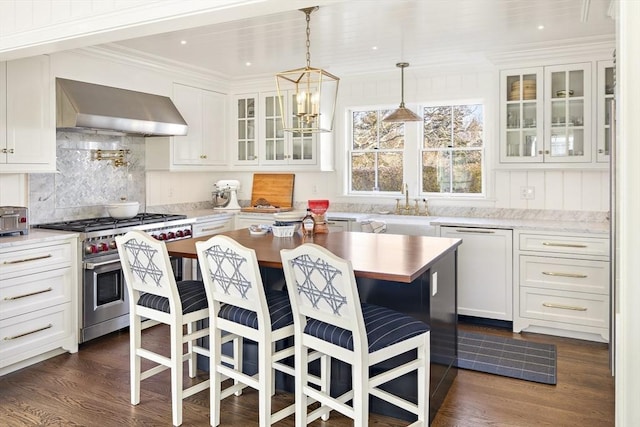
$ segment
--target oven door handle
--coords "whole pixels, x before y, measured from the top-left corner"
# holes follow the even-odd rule
[[[85,262],[84,265],[84,269],[89,270],[93,270],[97,267],[100,267],[117,263],[121,263],[119,257],[118,259],[101,262],[91,263],[93,262]]]

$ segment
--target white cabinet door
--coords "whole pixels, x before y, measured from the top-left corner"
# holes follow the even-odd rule
[[[234,99],[233,111],[234,111],[230,134],[233,134],[235,128],[235,135],[231,140],[233,141],[234,159],[234,163],[240,165],[257,165],[259,160],[258,153],[257,139],[258,123],[258,94],[245,94],[236,96]]]
[[[52,80],[49,70],[49,57],[41,55],[7,62],[6,69],[6,104],[5,136],[0,141],[0,150],[2,154],[0,158],[0,171],[7,172],[54,172],[56,167],[56,155],[55,132]]]
[[[260,163],[264,165],[315,165],[317,161],[317,133],[284,132],[282,124],[282,117],[281,102],[286,106],[285,111],[293,111],[292,116],[287,119],[289,124],[298,119],[293,114],[295,110],[289,107],[293,102],[293,94],[288,94],[285,99],[280,100],[276,92],[261,93],[260,99],[262,132],[260,155]]]
[[[512,230],[457,227],[448,227],[442,226],[440,230],[440,237],[459,238],[463,240],[458,249],[458,314],[492,319],[512,321],[512,273],[513,245]]]
[[[615,71],[613,61],[599,61],[597,65],[597,82],[596,103],[597,109],[596,132],[596,160],[600,162],[609,163],[609,152],[611,144],[611,126],[612,122],[611,109],[615,96]]]
[[[226,141],[225,137],[226,113],[226,95],[207,90],[174,83],[173,101],[188,125],[188,135],[173,137],[172,146],[173,153],[172,162],[173,166],[187,165],[202,166],[226,165]]]
[[[545,141],[544,148],[545,162],[591,162],[591,128],[592,124],[591,109],[592,98],[591,93],[591,63],[545,67]]]

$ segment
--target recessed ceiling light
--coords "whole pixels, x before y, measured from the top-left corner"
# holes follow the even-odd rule
[[[372,49],[372,50],[376,50],[379,48],[377,46],[373,46]]]
[[[185,40],[181,40],[180,43],[182,45],[186,45],[187,43],[187,41]]]
[[[538,25],[537,29],[539,30],[543,30],[545,28],[544,25]]]
[[[252,65],[252,63],[248,61],[244,64],[248,67]]]

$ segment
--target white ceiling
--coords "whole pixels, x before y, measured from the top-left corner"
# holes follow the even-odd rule
[[[337,75],[395,69],[396,62],[409,62],[412,67],[454,62],[475,57],[479,59],[516,51],[573,45],[579,42],[601,42],[615,38],[615,21],[609,17],[610,0],[347,0],[322,6],[311,15],[311,66],[325,69]],[[133,49],[138,54],[177,63],[183,66],[217,74],[231,80],[262,76],[289,69],[303,67],[306,61],[305,46],[305,15],[296,9],[288,12],[229,22],[127,40],[116,43],[117,48]]]

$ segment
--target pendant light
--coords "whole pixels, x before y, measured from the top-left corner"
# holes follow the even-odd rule
[[[409,63],[404,62],[400,62],[395,65],[401,69],[401,102],[398,108],[383,118],[383,122],[403,122],[418,121],[422,121],[422,118],[409,109],[406,108],[404,102],[404,68],[408,67]]]
[[[320,7],[315,7],[300,9],[306,15],[306,67],[281,72],[276,74],[276,82],[282,117],[282,127],[285,131],[306,133],[325,132],[332,132],[339,78],[322,69],[310,67],[310,14]]]

